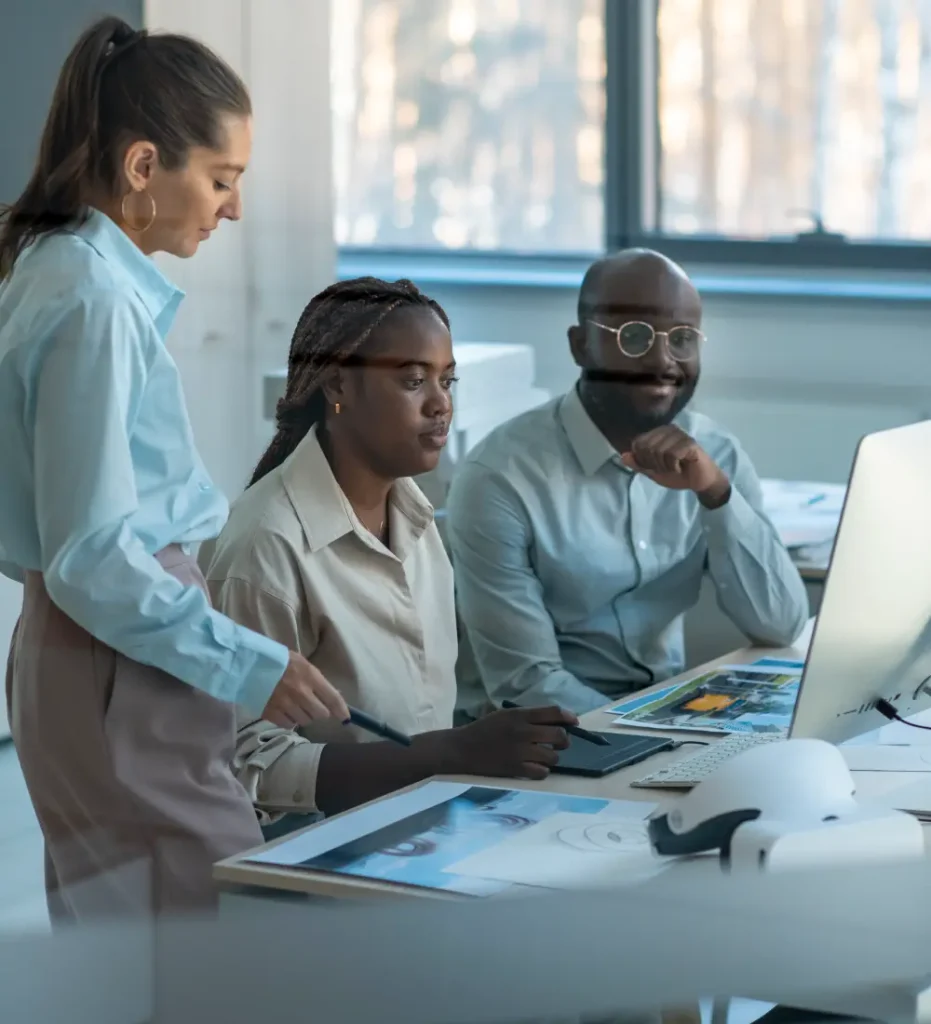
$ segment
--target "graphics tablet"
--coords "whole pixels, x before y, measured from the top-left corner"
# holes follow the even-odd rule
[[[570,735],[570,746],[565,750],[559,752],[560,762],[550,770],[555,773],[600,777],[641,761],[653,755],[674,748],[674,741],[670,739],[630,734],[600,733],[608,742],[608,746],[597,745]]]

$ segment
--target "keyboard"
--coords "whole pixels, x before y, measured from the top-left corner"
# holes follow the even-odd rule
[[[763,744],[786,739],[783,733],[738,733],[710,743],[707,747],[674,763],[632,782],[633,787],[651,788],[690,789],[717,770],[726,761],[748,749]]]

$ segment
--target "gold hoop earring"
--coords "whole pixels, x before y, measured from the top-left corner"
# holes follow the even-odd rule
[[[153,196],[144,190],[140,193],[132,192],[125,194],[121,202],[121,214],[123,222],[132,231],[139,234],[143,234],[149,230],[154,223],[157,215],[156,203]],[[138,194],[146,195],[151,205],[151,213],[149,218],[145,225],[140,227],[132,224],[127,213],[126,204],[130,195],[135,195]]]
[[[341,411],[341,406],[339,402],[338,402],[334,404],[334,413],[335,415],[339,415]]]

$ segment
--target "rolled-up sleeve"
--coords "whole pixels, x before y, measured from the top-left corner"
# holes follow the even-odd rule
[[[256,807],[270,815],[291,812],[316,813],[316,779],[324,744],[311,742],[296,731],[279,727],[243,709],[238,709],[236,745],[233,766],[234,773],[247,791]],[[241,578],[228,577],[221,580],[210,580],[208,584],[216,606],[238,623],[258,631],[294,650],[301,650],[297,611],[283,599]]]
[[[134,660],[151,665],[219,699],[262,710],[287,666],[288,651],[283,645],[242,627],[212,608],[200,588],[184,585],[164,571],[131,528],[130,519],[139,506],[131,440],[133,419],[146,384],[152,330],[128,302],[110,295],[80,299],[57,320],[44,345],[33,398],[33,429],[36,517],[43,575],[50,597],[69,617],[100,640]]]
[[[732,488],[729,502],[717,509],[701,509],[701,519],[708,547],[708,570],[715,587],[719,606],[748,638],[758,643],[776,646],[788,646],[799,636],[807,621],[809,608],[806,590],[797,568],[763,509],[762,487],[749,458],[736,444],[721,465],[730,476]]]
[[[531,530],[523,509],[506,482],[477,463],[466,463],[458,472],[450,490],[447,512],[448,540],[453,559],[458,610],[472,648],[482,681],[491,700],[497,704],[506,699],[536,704],[558,703],[579,714],[604,706],[606,697],[564,669],[553,621],[546,608],[542,584],[530,563]]]

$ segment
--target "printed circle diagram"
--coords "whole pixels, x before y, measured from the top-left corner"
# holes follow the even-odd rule
[[[643,824],[639,822],[605,822],[583,826],[573,826],[561,829],[557,834],[559,841],[578,850],[585,852],[614,854],[635,853],[643,854],[650,846]]]

